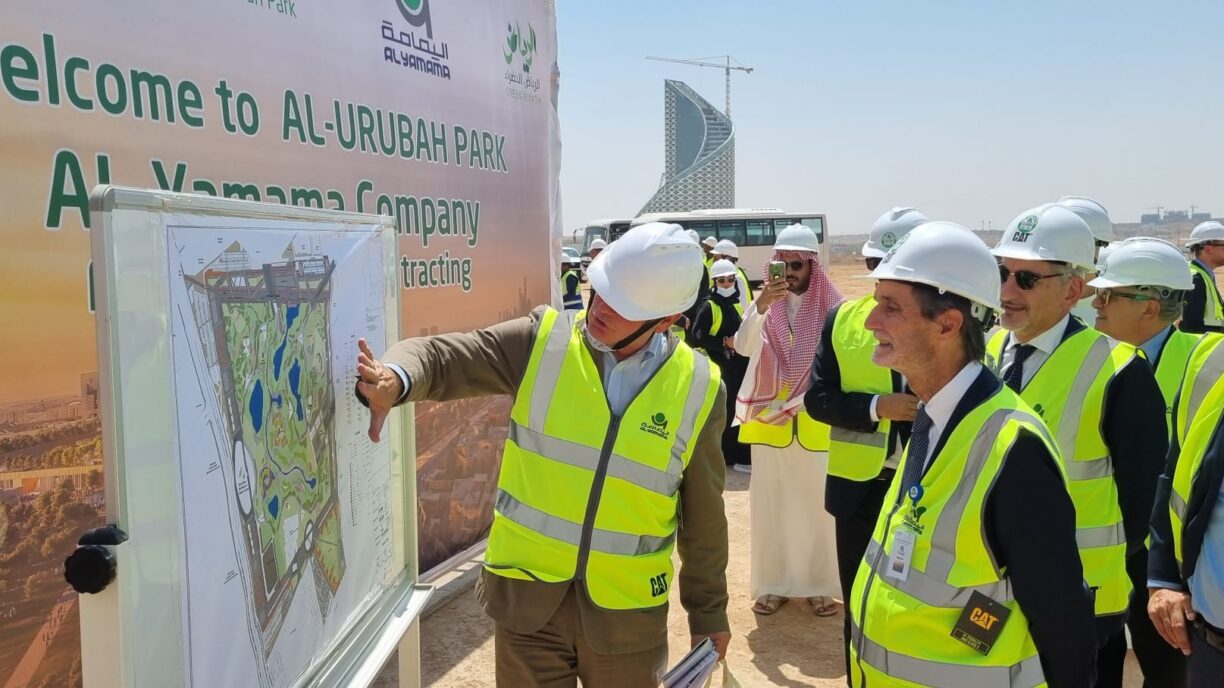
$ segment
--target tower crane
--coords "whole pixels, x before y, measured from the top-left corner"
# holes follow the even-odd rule
[[[712,58],[692,59],[680,59],[650,56],[645,59],[660,61],[723,69],[725,73],[725,104],[724,113],[729,120],[731,116],[731,71],[736,70],[751,73],[753,68],[732,63],[732,57],[728,55],[723,55]],[[722,58],[724,63],[707,62],[701,60]]]

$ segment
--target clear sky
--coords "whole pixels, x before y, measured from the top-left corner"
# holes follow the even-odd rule
[[[660,0],[628,3],[558,0],[563,158],[561,177],[565,231],[595,217],[634,215],[657,188],[663,168],[663,79],[682,79],[719,108],[723,102],[723,70],[647,61],[645,55],[685,58],[730,54],[754,73],[732,72],[732,114],[736,125],[737,205],[826,212],[833,233],[865,233],[876,216],[893,205],[915,205],[934,219],[953,220],[976,230],[989,221],[998,230],[1023,210],[1068,194],[1090,196],[1106,205],[1115,222],[1134,222],[1153,205],[1224,215],[1224,84],[1224,2],[1045,1],[995,2],[972,0],[729,2],[718,0]]]

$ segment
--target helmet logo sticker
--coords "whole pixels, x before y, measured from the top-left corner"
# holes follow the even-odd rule
[[[881,237],[881,245],[886,249],[890,249],[896,242],[896,235],[892,232],[885,232]]]
[[[1032,232],[1036,227],[1038,223],[1038,217],[1035,215],[1028,215],[1018,223],[1016,231],[1012,237],[1012,241],[1022,243],[1027,242]]]

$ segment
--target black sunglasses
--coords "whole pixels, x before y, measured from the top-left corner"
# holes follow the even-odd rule
[[[1001,284],[1006,284],[1010,275],[1014,275],[1017,284],[1022,290],[1027,291],[1032,290],[1040,280],[1066,275],[1060,272],[1047,275],[1040,275],[1034,272],[1025,270],[1020,270],[1013,273],[1005,265],[999,264],[999,271]]]
[[[794,260],[786,263],[790,270],[794,271],[798,271],[802,270],[807,263],[807,261],[799,260]]]

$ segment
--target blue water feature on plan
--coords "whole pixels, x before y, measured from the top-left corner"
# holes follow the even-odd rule
[[[279,500],[278,496],[273,496],[269,502],[267,506],[269,514],[275,519],[278,518],[279,508]]]
[[[300,305],[296,305],[286,308],[286,321],[285,336],[274,354],[274,379],[279,380],[282,365],[289,332],[300,312]]]
[[[296,414],[299,421],[304,421],[304,409],[300,393],[300,387],[301,369],[299,361],[295,359],[289,371],[289,382],[292,393],[296,399]]]
[[[261,380],[256,380],[249,401],[249,411],[253,428],[257,434],[262,430],[263,417],[264,394]]]

